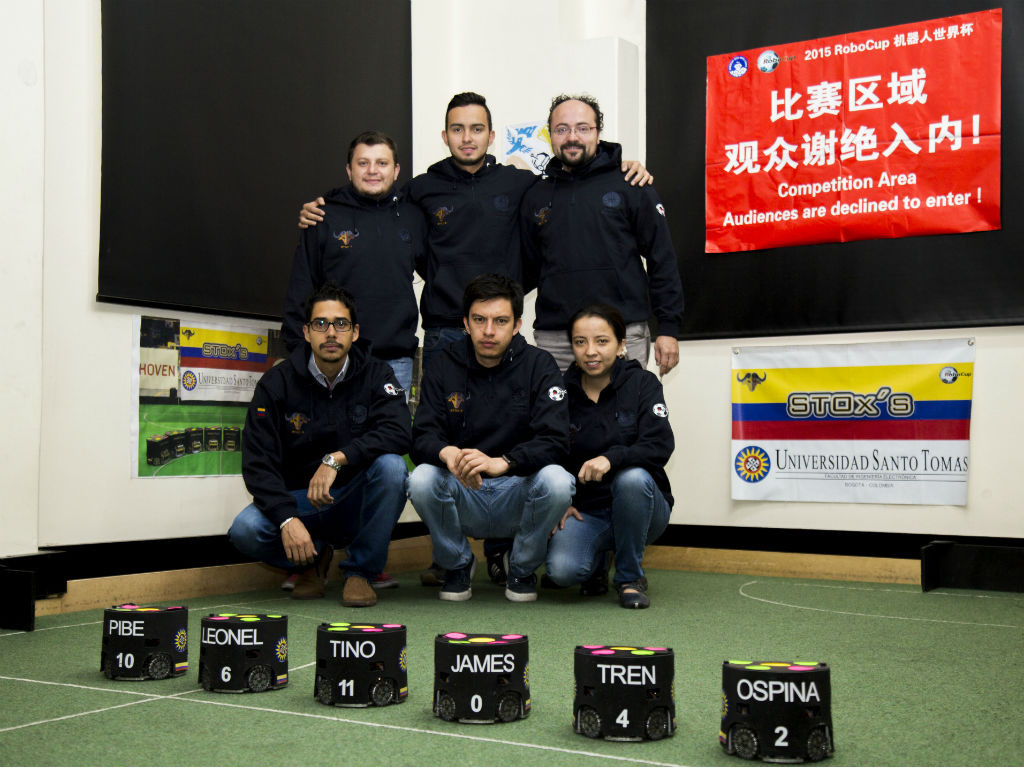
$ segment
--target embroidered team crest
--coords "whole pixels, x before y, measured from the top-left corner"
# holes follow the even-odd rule
[[[447,217],[455,210],[451,207],[442,206],[436,209],[433,213],[434,222],[438,226],[443,226],[447,224]]]
[[[359,235],[358,230],[350,231],[352,230],[347,230],[340,233],[333,233],[333,237],[340,242],[342,248],[347,248],[351,247],[354,241]]]
[[[357,424],[364,424],[367,418],[367,408],[361,404],[356,404],[351,407],[349,413],[352,423]]]
[[[466,399],[463,393],[459,392],[453,392],[445,399],[448,404],[448,411],[451,413],[463,413],[464,405]]]
[[[658,203],[656,206],[656,211],[657,209],[658,213],[664,217],[666,217],[665,207],[662,203]]]
[[[549,398],[553,401],[558,402],[563,400],[566,394],[566,390],[562,388],[556,386],[549,388],[548,393]]]
[[[664,403],[656,403],[652,408],[653,414],[661,418],[668,418],[668,409]]]
[[[533,216],[537,226],[543,226],[549,220],[550,210],[550,206],[546,206],[533,213]]]
[[[390,382],[385,383],[383,388],[386,394],[393,397],[399,395],[403,390]]]
[[[310,422],[309,418],[300,412],[296,412],[291,414],[286,414],[286,421],[292,426],[292,434],[302,434],[304,426]]]
[[[602,205],[609,208],[618,208],[621,204],[621,196],[618,192],[612,191],[604,194],[602,198]]]

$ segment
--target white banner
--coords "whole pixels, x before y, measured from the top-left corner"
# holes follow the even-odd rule
[[[973,338],[946,340],[863,344],[737,348],[733,353],[732,383],[732,499],[766,500],[966,505],[974,354]]]

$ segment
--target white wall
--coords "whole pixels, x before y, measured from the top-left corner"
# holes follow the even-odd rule
[[[1018,450],[1014,425],[1024,424],[1024,400],[1016,391],[1024,366],[1024,328],[1001,328],[780,339],[717,340],[682,344],[682,363],[665,381],[678,447],[669,469],[678,500],[673,522],[1024,537],[1024,516],[1017,514]],[[0,294],[7,345],[1,413],[7,438],[0,450],[0,478],[5,498],[0,507],[0,556],[31,551],[37,546],[219,534],[248,499],[239,478],[130,480],[128,435],[135,414],[129,395],[133,309],[96,303],[101,131],[99,0],[19,0],[0,9],[0,91],[5,107],[2,138]],[[729,499],[730,351],[735,344],[807,343],[967,336],[978,338],[969,500],[966,508],[733,502]],[[415,173],[445,155],[440,136],[445,105],[454,92],[476,89],[489,97],[496,127],[546,116],[549,98],[558,91],[590,90],[607,111],[606,137],[624,141],[626,155],[643,159],[644,3],[639,0],[527,0],[513,6],[498,1],[467,6],[446,0],[412,0]]]
[[[100,204],[101,92],[100,3],[96,0],[34,0],[33,5],[45,9],[45,121],[36,125],[36,133],[45,136],[45,190],[41,198],[45,214],[42,311],[43,317],[42,414],[37,431],[41,438],[38,508],[38,537],[40,546],[217,534],[225,532],[235,513],[250,501],[239,478],[131,479],[128,431],[137,414],[130,397],[131,352],[139,342],[132,334],[132,315],[140,310],[96,303]],[[153,191],[139,189],[140,207]]]
[[[5,330],[2,375],[3,396],[0,400],[0,420],[4,437],[0,444],[0,555],[36,552],[37,544],[37,525],[42,367],[41,362],[42,330],[43,207],[43,51],[44,33],[42,0],[0,4],[0,101],[4,113],[0,125],[0,326]]]
[[[412,70],[414,102],[414,173],[448,155],[439,135],[444,127],[445,107],[454,92],[477,91],[487,97],[497,138],[493,150],[500,156],[502,126],[546,117],[551,98],[561,92],[587,92],[597,97],[605,114],[605,133],[622,144],[626,158],[637,159],[645,155],[644,122],[645,3],[641,0],[523,0],[513,4],[491,0],[470,5],[456,0],[412,0]]]

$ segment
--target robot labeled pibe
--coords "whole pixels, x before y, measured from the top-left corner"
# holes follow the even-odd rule
[[[165,679],[182,675],[188,670],[188,609],[184,606],[164,608],[139,606],[131,602],[104,610],[102,645],[100,667],[106,678],[128,680]]]

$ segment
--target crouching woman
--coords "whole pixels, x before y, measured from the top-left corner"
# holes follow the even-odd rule
[[[565,466],[578,480],[573,501],[550,538],[546,567],[548,580],[561,587],[580,583],[582,595],[606,594],[610,552],[614,550],[615,571],[614,580],[620,605],[627,608],[646,608],[651,604],[641,563],[645,547],[666,529],[674,500],[664,468],[675,446],[661,383],[637,361],[625,359],[625,324],[619,310],[607,305],[591,304],[578,311],[570,321],[568,332],[575,359],[565,374],[570,417],[570,456]]]

